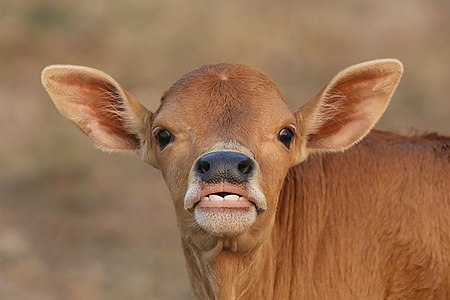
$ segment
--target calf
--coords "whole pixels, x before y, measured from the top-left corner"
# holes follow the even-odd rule
[[[450,299],[450,138],[432,134],[408,137],[374,130],[359,144],[344,152],[366,136],[385,110],[402,74],[402,64],[396,60],[384,59],[367,62],[345,69],[298,110],[291,113],[273,82],[261,72],[248,66],[233,64],[206,65],[186,74],[164,93],[159,109],[152,114],[108,75],[92,68],[64,65],[49,66],[43,72],[42,81],[58,110],[82,130],[101,150],[135,152],[151,165],[161,170],[173,199],[190,281],[194,294],[200,299]]]

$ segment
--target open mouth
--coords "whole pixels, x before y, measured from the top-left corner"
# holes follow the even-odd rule
[[[187,193],[185,200],[185,206],[187,210],[193,213],[197,224],[207,232],[217,236],[234,236],[240,234],[252,226],[256,220],[258,214],[266,210],[266,202],[264,196],[256,189],[246,184],[239,185],[226,182],[214,183],[209,183],[201,182],[196,186],[194,185]]]
[[[236,186],[215,184],[216,185],[203,186],[200,196],[194,206],[194,213],[197,224],[202,228],[208,232],[218,236],[234,236],[243,232],[251,226],[255,221],[257,217],[257,206],[247,198],[247,191]]]
[[[215,192],[217,193],[212,193],[202,197],[199,202],[197,202],[198,207],[203,208],[214,208],[235,209],[246,209],[254,206],[254,203],[250,201],[245,197],[240,194],[238,194],[227,192]]]
[[[242,212],[255,209],[258,214],[264,212],[267,208],[264,195],[258,189],[246,184],[238,185],[225,182],[215,183],[205,183],[199,182],[198,185],[191,185],[186,193],[184,201],[184,206],[186,210],[193,213],[198,210],[214,212],[214,211],[218,213],[228,211],[229,213],[238,212]]]

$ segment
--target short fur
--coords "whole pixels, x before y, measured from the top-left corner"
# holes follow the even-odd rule
[[[193,292],[200,299],[450,299],[450,138],[434,134],[407,137],[373,130],[361,143],[342,153],[366,136],[385,110],[402,74],[402,64],[395,60],[387,59],[367,62],[350,67],[339,73],[322,89],[296,112],[290,112],[273,82],[260,71],[244,65],[222,64],[204,66],[185,75],[165,93],[160,108],[154,113],[147,110],[127,93],[114,79],[102,72],[90,68],[73,66],[51,66],[45,69],[42,76],[43,83],[58,109],[92,139],[98,147],[111,151],[129,151],[141,154],[147,162],[161,170],[171,193]],[[246,184],[248,195],[254,195],[262,209],[252,221],[242,211],[241,218],[234,218],[234,212],[208,211],[210,218],[201,227],[194,214],[193,202],[204,188],[195,175],[195,162],[202,154],[224,150],[241,152],[255,162],[254,174]],[[221,225],[230,220],[244,220],[251,225],[227,223],[229,233],[213,232],[210,224]],[[172,133],[171,142],[163,148],[158,146],[156,135],[161,129]],[[293,130],[294,136],[288,147],[277,138],[279,131],[287,127]]]
[[[276,216],[270,239],[258,248],[236,256],[229,252],[220,252],[213,261],[200,263],[190,251],[185,251],[189,268],[199,271],[192,272],[194,289],[199,291],[199,298],[206,298],[203,289],[207,286],[212,299],[210,278],[215,278],[218,285],[216,298],[221,299],[450,299],[450,138],[433,134],[427,134],[407,137],[387,132],[373,131],[359,144],[344,153],[312,155],[308,160],[290,170],[283,185]]]

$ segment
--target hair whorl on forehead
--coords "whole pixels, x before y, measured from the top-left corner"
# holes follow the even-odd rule
[[[259,93],[267,93],[272,94],[274,90],[281,99],[281,95],[273,82],[263,73],[255,68],[246,65],[240,64],[218,63],[220,64],[204,65],[184,75],[167,90],[162,97],[162,101],[169,96],[206,92],[210,94],[223,93],[234,95],[238,93],[241,95]]]

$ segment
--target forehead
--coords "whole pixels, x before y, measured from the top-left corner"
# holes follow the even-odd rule
[[[236,129],[266,126],[276,126],[280,123],[288,122],[293,116],[275,85],[265,74],[251,67],[243,65],[222,63],[213,65],[205,65],[186,74],[168,89],[163,96],[160,108],[156,113],[157,119],[162,119],[183,126],[190,126],[194,124],[201,124],[210,130],[231,132]]]

